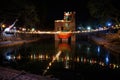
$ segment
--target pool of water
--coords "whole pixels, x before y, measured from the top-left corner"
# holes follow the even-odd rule
[[[19,70],[23,70],[27,72],[45,76],[54,77],[59,79],[60,80],[89,80],[93,79],[98,80],[103,80],[107,79],[113,80],[120,79],[120,77],[118,76],[120,72],[120,55],[118,54],[112,53],[109,51],[100,46],[95,44],[88,41],[83,41],[79,40],[74,43],[69,44],[67,43],[57,43],[53,40],[55,39],[48,39],[44,40],[40,40],[40,41],[28,44],[21,45],[7,48],[0,48],[0,65],[4,67],[7,67]]]

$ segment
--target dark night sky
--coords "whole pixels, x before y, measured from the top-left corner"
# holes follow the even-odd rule
[[[11,5],[15,7],[18,6],[20,1],[22,1],[28,4],[30,3],[35,4],[36,7],[37,5],[38,11],[42,4],[42,7],[47,7],[47,15],[48,13],[47,19],[50,20],[63,19],[64,11],[75,11],[76,13],[77,19],[81,20],[85,20],[87,19],[89,15],[88,16],[88,11],[86,7],[87,1],[88,0],[20,0],[16,1],[17,0],[10,0],[12,1],[8,0],[4,0],[2,4],[1,3],[0,8],[10,6],[8,5],[12,6]],[[15,4],[14,1],[18,4],[18,5]]]
[[[47,11],[47,17],[46,17],[48,21],[49,23],[49,21],[54,22],[54,20],[63,19],[64,11],[75,11],[76,13],[76,19],[78,23],[81,22],[86,22],[91,18],[89,12],[88,8],[87,7],[87,2],[90,0],[17,0],[20,1],[24,1],[26,3],[30,3],[35,4],[35,5],[37,8],[38,10],[41,6],[42,4],[42,7],[46,7]],[[5,1],[4,5],[3,2],[0,6],[2,8],[4,6],[8,6],[8,4],[11,4],[15,6],[16,5],[9,0],[3,0]],[[119,4],[119,0],[113,0],[115,5],[116,3],[118,8],[119,6],[120,8]],[[16,0],[11,0],[14,1]]]
[[[65,11],[75,11],[76,13],[76,20],[78,24],[79,22],[81,23],[84,22],[82,23],[87,22],[88,22],[91,17],[89,13],[89,11],[87,7],[87,2],[90,0],[54,0],[56,1],[52,0],[54,1],[48,0],[46,0],[46,1],[48,8],[49,17],[47,18],[54,20],[59,19],[63,19],[64,10]],[[120,7],[119,4],[119,0],[112,0],[113,3],[116,7]]]
[[[48,6],[50,18],[55,19],[63,19],[64,10],[65,11],[75,11],[76,13],[77,19],[80,20],[86,20],[89,16],[88,9],[86,8],[87,2],[87,0],[68,0],[70,1],[66,0],[58,0],[54,1],[54,3],[49,1],[48,2]]]

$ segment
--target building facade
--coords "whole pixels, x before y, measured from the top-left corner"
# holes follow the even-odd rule
[[[55,31],[58,31],[58,34],[55,34],[55,40],[68,41],[75,41],[76,39],[75,35],[70,32],[75,31],[76,25],[75,16],[75,12],[64,12],[64,16],[62,20],[55,20]]]

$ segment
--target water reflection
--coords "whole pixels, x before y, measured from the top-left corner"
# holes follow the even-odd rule
[[[97,46],[97,54],[99,57],[100,53],[100,46]]]
[[[50,67],[51,65],[52,67],[52,63],[53,64],[55,60],[57,60],[62,52],[63,51],[59,51],[55,56],[55,58],[54,56],[51,62],[49,62],[49,64],[45,70],[44,69],[43,75],[45,75],[45,74]]]
[[[64,55],[65,56],[59,57],[63,59],[61,59],[64,63],[64,68],[69,69],[70,67],[69,63],[70,59],[72,60],[70,56],[71,50],[71,46],[69,44],[65,43],[60,43],[58,46],[58,50],[61,50]],[[65,58],[62,58],[63,57]]]
[[[11,66],[15,66],[16,68],[20,68],[25,69],[32,72],[32,70],[33,70],[39,73],[41,72],[42,75],[53,74],[53,72],[55,76],[55,74],[56,70],[54,72],[54,67],[56,69],[56,67],[61,70],[61,74],[62,74],[62,70],[61,67],[67,70],[73,70],[74,67],[76,72],[77,70],[76,66],[78,66],[78,72],[81,67],[81,63],[83,65],[91,66],[92,65],[99,65],[101,69],[102,68],[107,68],[105,67],[112,69],[119,69],[120,67],[120,62],[115,58],[117,57],[113,55],[108,51],[104,50],[102,47],[89,43],[84,42],[76,43],[76,45],[74,45],[66,43],[61,43],[57,44],[57,47],[53,46],[56,44],[51,43],[53,44],[44,43],[44,46],[43,44],[39,42],[37,43],[31,44],[26,46],[26,45],[19,47],[14,48],[12,47],[8,49],[0,50],[2,55],[0,56],[4,56],[4,59],[0,58],[0,60],[4,62],[4,61],[11,62],[9,63],[3,63],[3,65],[5,64],[10,66],[9,64],[12,64]],[[17,63],[15,64],[12,63]],[[39,43],[39,45],[37,44]],[[29,65],[29,69],[28,67]]]
[[[109,52],[107,55],[106,53],[105,60],[106,65],[108,65],[110,61],[109,60],[110,56],[109,58]]]
[[[70,68],[68,64],[70,60],[71,62],[71,60],[79,63],[86,63],[95,64],[99,64],[101,66],[109,66],[109,67],[114,69],[115,68],[120,68],[120,66],[118,64],[110,63],[109,62],[109,58],[107,55],[105,58],[105,62],[101,61],[99,61],[96,59],[92,58],[90,59],[85,57],[81,57],[77,56],[76,58],[71,58],[67,55],[64,57],[58,57],[60,56],[61,52],[59,52],[59,56],[58,55],[54,56],[43,55],[39,55],[31,54],[30,58],[29,56],[24,57],[25,58],[29,58],[31,60],[42,60],[40,61],[45,60],[49,60],[49,58],[53,60],[48,64],[47,70],[48,68],[49,70],[49,68],[52,64],[54,61],[60,62],[61,61],[65,63],[64,65],[66,69]],[[5,58],[9,61],[14,61],[12,62],[19,60],[21,60],[23,57],[21,55],[16,56],[14,55],[6,55],[6,57]]]
[[[45,54],[45,53],[40,54],[40,52],[38,53],[29,53],[28,55],[24,56],[22,56],[22,53],[16,54],[18,53],[14,53],[18,51],[16,48],[16,50],[13,48],[7,49],[5,53],[4,52],[5,59],[9,61],[14,61],[12,62],[24,59],[28,59],[32,61],[33,60],[40,61],[47,60],[45,61],[50,60],[52,61],[47,65],[50,66],[51,66],[54,61],[59,62],[64,62],[64,65],[66,69],[69,69],[70,67],[69,63],[70,61],[74,61],[80,63],[86,63],[95,64],[99,64],[101,66],[109,66],[111,68],[118,68],[120,67],[119,64],[111,63],[110,62],[110,54],[108,53],[105,54],[104,59],[105,60],[99,60],[98,58],[94,58],[93,56],[93,59],[91,55],[91,57],[86,57],[83,55],[77,55],[73,57],[72,55],[71,57],[71,46],[69,44],[65,43],[62,43],[58,45],[58,53],[57,53],[54,55]],[[87,49],[87,56],[90,51],[90,47],[85,48]],[[98,45],[97,49],[98,53],[100,52],[100,48]],[[98,57],[100,55],[99,53]],[[79,43],[78,45],[80,45]],[[112,66],[114,67],[111,67]]]
[[[58,46],[58,50],[61,50],[62,52],[66,51],[67,52],[71,52],[71,48],[69,44],[65,43],[60,43]]]

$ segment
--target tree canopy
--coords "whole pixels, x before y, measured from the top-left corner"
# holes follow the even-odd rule
[[[116,4],[113,4],[113,0],[89,0],[88,4],[88,8],[91,15],[93,17],[99,20],[100,23],[103,23],[110,19],[114,21],[115,23],[119,23],[120,11],[119,10],[116,6]]]
[[[47,9],[43,7],[44,4],[45,7],[44,2],[41,2],[41,3],[38,8],[37,4],[38,5],[39,4],[31,1],[32,0],[27,1],[29,0],[9,0],[11,1],[7,0],[4,0],[1,6],[0,7],[1,11],[0,9],[0,22],[3,22],[11,24],[16,18],[20,21],[18,21],[19,26],[24,26],[31,27],[40,28],[35,26],[39,26],[44,25],[45,17],[42,16],[46,16],[46,12],[45,9]],[[42,3],[43,5],[41,5]]]

